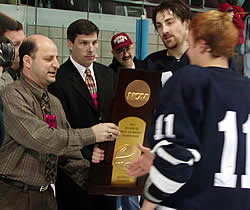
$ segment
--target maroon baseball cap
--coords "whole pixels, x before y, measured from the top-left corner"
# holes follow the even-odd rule
[[[118,49],[123,47],[126,46],[132,45],[132,42],[128,35],[126,33],[122,32],[123,33],[119,33],[113,36],[111,41],[111,45],[113,50],[118,50]]]

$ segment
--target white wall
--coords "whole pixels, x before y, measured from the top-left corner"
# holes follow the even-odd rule
[[[58,26],[62,26],[66,27],[72,22],[77,19],[82,18],[87,18],[87,13],[85,12],[72,11],[62,10],[43,8],[37,8],[37,24],[39,25]],[[93,13],[89,13],[89,19],[95,23],[101,30],[117,31],[136,32],[136,17],[129,17],[123,16]],[[36,10],[34,7],[18,5],[0,4],[1,11],[25,24],[25,23],[30,24],[36,24]],[[152,23],[149,28],[150,33],[154,33]]]
[[[47,36],[54,40],[58,48],[59,54],[59,59],[60,63],[66,60],[69,54],[67,47],[66,34],[67,28],[69,24],[76,20],[80,18],[88,19],[88,14],[84,12],[62,10],[43,8],[36,8],[28,6],[19,5],[0,4],[0,11],[16,19],[22,23],[25,31],[27,35],[35,33],[39,33]],[[98,56],[99,54],[98,62],[108,65],[111,63],[112,58],[110,41],[113,35],[118,32],[127,32],[134,43],[136,40],[136,21],[137,17],[130,17],[114,15],[103,14],[93,13],[89,13],[89,20],[93,21],[97,25],[100,30],[99,39],[99,43]],[[151,20],[149,20],[148,52],[148,54],[164,48],[158,36],[155,31]]]

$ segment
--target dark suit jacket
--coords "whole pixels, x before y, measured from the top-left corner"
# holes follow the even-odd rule
[[[80,74],[73,64],[69,58],[59,69],[56,76],[56,82],[50,85],[49,91],[57,97],[58,97],[62,104],[68,120],[72,128],[81,128],[90,127],[101,122],[104,122],[108,120],[111,107],[111,101],[115,85],[115,75],[114,71],[107,67],[101,64],[94,62],[93,66],[97,87],[98,111],[86,85]],[[70,183],[69,186],[64,186],[66,182],[72,182],[67,178],[63,171],[59,169],[58,174],[57,183],[56,183],[59,202],[65,202],[63,197],[60,198],[60,193],[65,194],[67,190],[72,192],[72,197],[74,189],[72,188],[77,188],[77,186],[73,186],[75,183]],[[91,156],[91,150],[85,147],[82,149],[82,153],[85,158],[90,160]],[[58,203],[59,209],[67,209],[65,208],[60,208],[60,203]],[[68,202],[70,199],[68,196],[67,198]],[[74,191],[78,194],[80,192]],[[70,186],[71,190],[68,190]],[[81,202],[80,200],[77,202]]]
[[[72,128],[82,128],[89,127],[100,122],[106,121],[109,116],[111,100],[112,99],[115,83],[115,75],[113,71],[109,68],[101,64],[94,62],[93,68],[94,70],[97,87],[98,101],[98,111],[96,108],[92,98],[86,85],[78,71],[72,63],[69,58],[59,69],[56,76],[56,82],[49,86],[49,91],[59,98],[62,104],[68,120]]]

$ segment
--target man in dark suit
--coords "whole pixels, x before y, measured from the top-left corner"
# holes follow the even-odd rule
[[[91,126],[101,122],[105,122],[108,118],[111,105],[111,100],[115,83],[115,74],[111,69],[101,64],[94,62],[97,58],[98,40],[98,36],[99,30],[95,24],[90,21],[83,19],[79,19],[70,24],[67,31],[68,47],[71,54],[70,58],[63,64],[61,66],[56,77],[56,81],[49,89],[53,94],[59,98],[62,103],[67,119],[73,128],[83,128]],[[59,168],[58,171],[58,177],[56,183],[56,193],[59,210],[65,210],[72,209],[76,210],[80,209],[91,210],[104,209],[111,210],[116,208],[115,203],[115,197],[110,197],[103,195],[89,195],[83,187],[78,185],[71,179],[69,174],[66,175],[64,171]],[[83,147],[82,153],[86,160],[86,173],[80,175],[87,177],[92,152],[91,148]]]

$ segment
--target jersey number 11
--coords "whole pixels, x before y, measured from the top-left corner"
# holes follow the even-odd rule
[[[236,112],[232,111],[227,111],[225,116],[223,120],[218,123],[219,132],[220,131],[224,132],[224,143],[221,160],[220,173],[215,173],[214,186],[232,188],[236,188],[237,179],[237,175],[235,173],[237,156],[238,138],[236,118]],[[250,113],[246,122],[242,126],[242,132],[246,134],[246,160],[245,175],[241,175],[241,188],[250,189]]]

